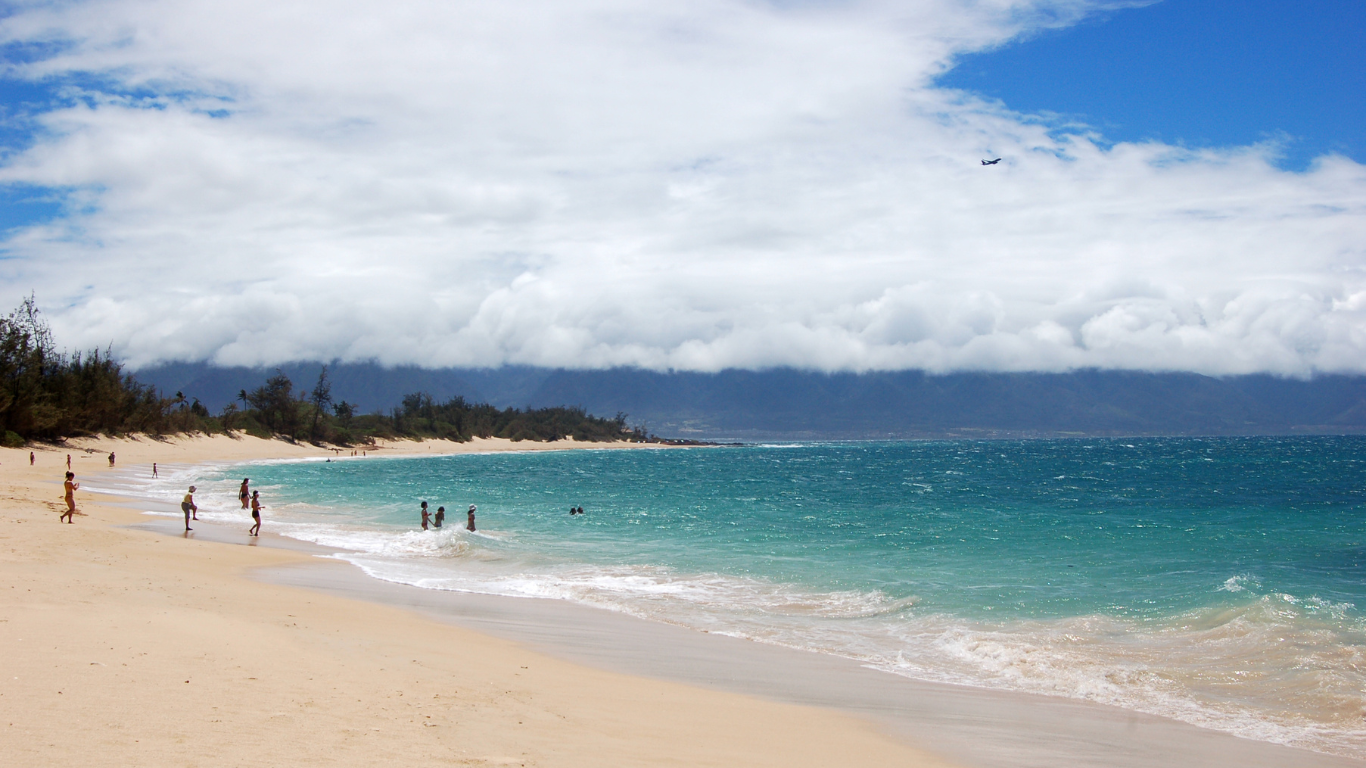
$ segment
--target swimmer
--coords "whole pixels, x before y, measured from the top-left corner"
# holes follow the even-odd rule
[[[475,520],[476,505],[471,504],[469,507],[468,514],[467,530],[472,532],[476,531]]]
[[[251,514],[254,520],[254,525],[248,532],[254,536],[259,536],[259,531],[261,523],[260,511],[262,508],[259,501],[259,491],[253,491],[251,497]]]
[[[251,495],[249,489],[249,478],[244,478],[240,486],[238,495],[242,510],[243,509],[247,509]]]
[[[192,530],[188,523],[193,519],[197,521],[197,507],[194,503],[193,499],[193,495],[196,490],[196,486],[189,486],[187,494],[184,497],[181,506],[185,519],[185,530],[188,531]]]
[[[421,501],[421,527],[423,531],[428,530],[430,514],[429,513],[427,501]]]
[[[444,506],[439,506],[433,520],[434,528],[438,529],[442,528],[445,517],[445,511]]]
[[[67,511],[59,517],[59,523],[63,517],[67,519],[68,524],[74,524],[74,513],[76,509],[74,498],[74,491],[79,489],[79,484],[74,482],[74,473],[68,471],[65,475],[64,488],[65,494],[64,498],[67,505]]]

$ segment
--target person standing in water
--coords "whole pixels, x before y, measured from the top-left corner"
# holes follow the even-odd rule
[[[444,506],[439,506],[433,520],[433,527],[437,529],[442,528],[445,517],[445,511]]]
[[[421,530],[428,530],[430,514],[427,501],[421,501]]]
[[[244,478],[239,489],[239,499],[242,509],[247,509],[251,495],[249,489],[249,478]]]
[[[254,536],[259,536],[259,532],[261,523],[260,511],[262,508],[259,501],[259,491],[253,491],[251,497],[251,512],[254,522],[253,528],[249,529],[249,533]]]
[[[476,505],[471,504],[468,511],[468,515],[467,530],[472,532],[476,531],[475,520]]]
[[[64,498],[67,505],[67,511],[59,517],[59,523],[62,518],[66,518],[68,524],[74,524],[74,513],[76,509],[74,498],[74,491],[79,488],[79,484],[74,482],[74,473],[69,471],[65,473],[64,490],[65,493]]]
[[[197,507],[194,503],[193,499],[193,495],[196,490],[196,486],[189,486],[187,494],[184,497],[181,506],[185,519],[185,530],[188,531],[192,530],[188,523],[193,519],[197,521]]]

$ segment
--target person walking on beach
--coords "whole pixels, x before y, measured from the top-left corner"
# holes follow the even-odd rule
[[[421,529],[425,531],[428,530],[430,514],[429,513],[427,501],[421,501]]]
[[[259,532],[261,523],[260,511],[262,507],[259,501],[259,491],[253,491],[251,497],[251,514],[255,524],[249,529],[249,533],[254,536],[259,536]]]
[[[66,459],[67,469],[71,471],[71,455],[67,453]]]
[[[30,466],[34,466],[36,459],[34,452],[30,452]]]
[[[67,471],[65,475],[64,488],[64,497],[67,507],[67,511],[59,517],[59,523],[62,518],[66,518],[68,524],[74,524],[74,513],[76,509],[74,498],[74,491],[79,489],[79,484],[74,482],[74,473]]]
[[[115,466],[115,456],[114,452],[111,452],[108,457],[109,465],[111,468]]]
[[[196,490],[196,486],[189,486],[188,492],[184,497],[181,506],[185,519],[185,530],[188,531],[192,530],[188,523],[193,519],[197,521],[197,506],[194,504],[193,495]]]
[[[476,531],[475,520],[476,505],[471,504],[468,511],[468,515],[467,530],[472,532]]]
[[[239,499],[242,509],[247,509],[251,495],[249,491],[249,478],[244,478],[239,489]]]
[[[445,511],[444,506],[439,506],[433,520],[433,527],[437,529],[442,528],[445,517]]]
[[[157,462],[153,462],[152,473],[154,479],[158,477]]]

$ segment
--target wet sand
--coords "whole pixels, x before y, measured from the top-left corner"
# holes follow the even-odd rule
[[[1167,719],[1084,701],[916,681],[863,667],[854,661],[700,632],[561,601],[443,592],[378,581],[337,560],[324,567],[311,563],[266,569],[252,575],[273,584],[287,584],[419,611],[434,618],[519,643],[552,656],[604,670],[690,684],[783,702],[832,709],[873,721],[913,746],[932,751],[959,765],[985,768],[1069,766],[1103,768],[1155,768],[1171,766],[1246,768],[1280,766],[1306,768],[1364,766],[1363,762],[1253,741]]]

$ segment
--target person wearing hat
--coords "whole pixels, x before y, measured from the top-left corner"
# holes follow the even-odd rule
[[[467,530],[472,532],[476,530],[475,523],[475,518],[476,506],[472,504],[469,506],[468,515]]]
[[[185,530],[188,531],[192,530],[189,525],[191,519],[197,520],[197,507],[194,503],[193,494],[196,490],[196,486],[190,486],[182,502],[181,507],[185,517]]]

